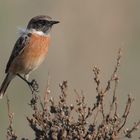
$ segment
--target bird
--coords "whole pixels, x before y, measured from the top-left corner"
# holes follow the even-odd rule
[[[20,35],[15,44],[10,57],[9,58],[5,71],[6,75],[4,80],[1,85],[0,90],[0,98],[1,100],[5,93],[7,88],[12,80],[13,79],[17,76],[24,80],[31,88],[34,82],[35,84],[35,79],[30,82],[28,80],[29,76],[32,71],[36,70],[45,59],[48,53],[48,48],[50,44],[50,38],[51,40],[50,33],[51,29],[53,25],[59,23],[59,21],[54,20],[53,21],[51,17],[44,15],[40,15],[32,18],[31,19],[27,25],[26,29],[21,31],[20,30]]]

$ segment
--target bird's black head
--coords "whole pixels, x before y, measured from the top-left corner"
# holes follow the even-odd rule
[[[41,31],[46,34],[47,33],[48,33],[53,25],[59,23],[59,21],[56,21],[52,20],[52,18],[48,16],[42,15],[34,17],[29,21],[27,28],[28,30],[32,30],[33,29],[37,31]]]

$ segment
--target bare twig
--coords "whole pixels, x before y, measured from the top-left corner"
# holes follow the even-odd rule
[[[10,110],[10,101],[8,97],[8,95],[6,96],[7,102],[8,113],[9,123],[9,127],[7,129],[7,140],[17,140],[17,136],[13,129],[13,125],[12,127],[13,122],[14,112],[13,114]]]

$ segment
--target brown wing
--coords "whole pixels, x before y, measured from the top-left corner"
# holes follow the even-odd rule
[[[5,73],[7,73],[11,64],[16,57],[23,52],[24,48],[26,47],[29,42],[29,39],[31,35],[29,32],[28,34],[24,34],[17,39],[19,40],[17,40],[13,49],[10,57],[6,66]]]

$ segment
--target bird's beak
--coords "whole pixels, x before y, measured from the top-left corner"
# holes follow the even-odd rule
[[[60,23],[59,21],[50,21],[51,26],[52,25]]]

